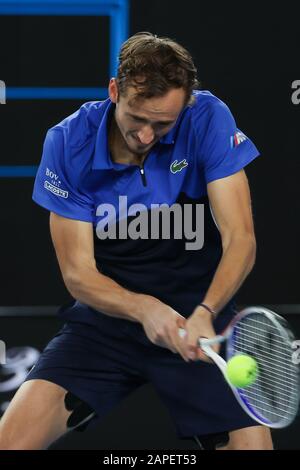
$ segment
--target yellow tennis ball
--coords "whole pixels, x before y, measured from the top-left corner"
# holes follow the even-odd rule
[[[234,356],[227,362],[226,373],[227,380],[236,387],[242,388],[250,385],[256,380],[258,373],[258,366],[257,362],[253,357],[243,354],[238,354]]]

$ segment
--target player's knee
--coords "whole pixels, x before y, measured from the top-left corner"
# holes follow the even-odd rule
[[[3,421],[3,417],[0,421],[0,450],[10,450],[7,448],[9,445],[8,438],[8,434],[9,433],[5,432]]]
[[[271,433],[269,428],[260,425],[237,430],[230,433],[230,437],[229,446],[230,450],[273,450],[273,445]]]
[[[16,450],[17,448],[15,447],[16,443],[12,434],[6,431],[1,424],[1,420],[0,422],[0,450]]]
[[[47,448],[55,438],[49,442],[45,437],[45,441],[41,439],[42,429],[40,431],[38,439],[29,439],[22,435],[21,435],[15,422],[11,421],[12,417],[8,418],[0,420],[0,450],[27,450],[43,448]],[[69,413],[65,426],[68,431],[74,430],[79,431],[83,431],[92,419],[96,418],[96,413],[90,406],[70,392],[66,392],[64,399],[64,407]],[[64,432],[57,432],[58,436],[62,434]],[[51,435],[55,434],[52,430]],[[47,440],[47,446],[45,443]]]
[[[3,436],[0,431],[0,450],[7,450],[6,447],[6,443],[4,441]]]

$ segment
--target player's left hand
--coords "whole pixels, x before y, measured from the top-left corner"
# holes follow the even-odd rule
[[[208,362],[212,362],[201,349],[198,344],[199,338],[213,338],[216,334],[213,325],[213,319],[211,313],[200,306],[195,309],[195,310],[191,316],[180,326],[180,320],[178,320],[178,327],[184,329],[186,333],[180,344],[181,346],[181,351],[182,355],[192,361],[201,360]],[[212,347],[218,354],[220,347],[220,345],[216,345]]]

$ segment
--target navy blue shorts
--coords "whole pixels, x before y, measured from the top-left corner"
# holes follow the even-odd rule
[[[179,438],[191,438],[196,436],[229,431],[246,427],[257,425],[240,407],[218,368],[214,365],[199,361],[186,363],[179,354],[175,354],[167,349],[153,344],[147,337],[141,325],[124,319],[114,318],[96,311],[77,302],[61,311],[60,315],[66,322],[62,328],[46,347],[25,380],[42,379],[56,383],[77,396],[95,410],[97,418],[101,419],[119,402],[142,385],[150,382],[169,411]],[[232,308],[226,308],[214,323],[217,333],[222,331],[234,314]]]

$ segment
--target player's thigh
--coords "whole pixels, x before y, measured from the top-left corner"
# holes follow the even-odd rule
[[[66,424],[71,412],[66,409],[64,400],[67,392],[65,389],[51,382],[44,380],[37,379],[27,381],[21,385],[0,421],[0,449],[21,449],[25,450],[34,449],[45,449],[67,431],[67,426]]]
[[[223,450],[273,450],[273,446],[271,434],[270,429],[264,426],[259,425],[257,426],[253,426],[233,431],[229,433],[230,438],[227,446]]]

